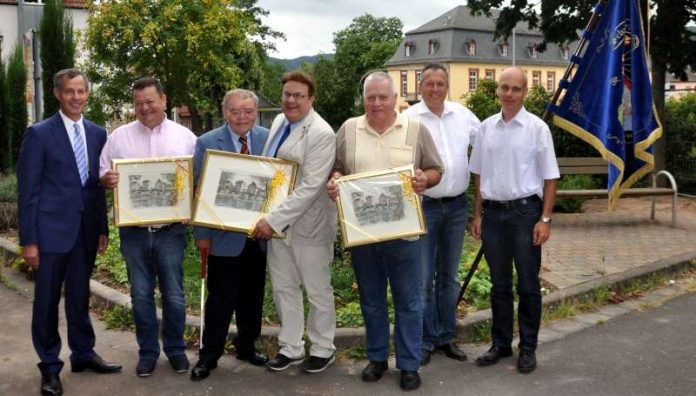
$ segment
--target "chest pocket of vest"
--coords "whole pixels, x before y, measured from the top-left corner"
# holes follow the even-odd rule
[[[403,146],[391,147],[389,149],[389,156],[390,166],[393,167],[405,166],[413,163],[414,161],[413,146],[404,145]]]

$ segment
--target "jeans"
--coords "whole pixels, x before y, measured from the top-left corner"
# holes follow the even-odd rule
[[[370,361],[387,361],[389,353],[389,321],[387,307],[387,282],[391,287],[395,312],[394,340],[397,368],[407,371],[415,371],[419,368],[422,343],[422,300],[420,290],[420,261],[422,240],[413,241],[397,240],[356,247],[351,250],[352,262],[359,288],[360,303],[366,329],[367,354]]]
[[[136,330],[136,336],[139,346],[139,355],[141,359],[158,359],[160,352],[158,338],[158,327],[154,294],[157,281],[162,299],[162,328],[163,350],[168,357],[183,354],[185,350],[183,335],[185,324],[185,302],[182,282],[183,274],[183,253],[186,241],[186,227],[182,224],[175,224],[150,232],[147,228],[133,227],[121,227],[120,232],[121,252],[126,262],[129,281],[131,285],[131,299]]]
[[[423,209],[428,232],[423,238],[422,261],[423,331],[423,348],[431,351],[437,346],[444,345],[454,341],[456,334],[456,307],[460,285],[458,273],[467,222],[467,197],[463,194],[450,201],[446,202],[425,197],[423,201]]]
[[[494,346],[505,347],[511,346],[513,330],[514,310],[512,274],[513,261],[517,272],[517,293],[519,298],[518,313],[518,322],[520,334],[519,348],[524,349],[536,349],[541,318],[541,296],[539,274],[541,259],[541,246],[533,246],[533,230],[541,215],[542,209],[542,201],[535,201],[510,209],[484,209],[482,221],[482,237],[485,257],[489,265],[492,283],[491,297],[492,309],[492,337]]]

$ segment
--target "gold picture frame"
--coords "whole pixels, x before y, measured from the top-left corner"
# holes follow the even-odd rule
[[[276,158],[256,156],[216,150],[206,150],[202,168],[199,176],[193,213],[193,225],[243,233],[251,235],[256,224],[264,215],[282,203],[285,198],[290,195],[295,185],[298,167],[295,162]],[[277,234],[273,236],[283,238],[283,234]]]
[[[339,192],[337,201],[339,221],[341,227],[343,243],[346,248],[422,235],[426,233],[426,229],[419,195],[415,193],[412,187],[412,178],[415,172],[412,165],[380,171],[376,171],[350,175],[336,179]]]
[[[112,169],[119,173],[119,180],[114,192],[114,219],[116,227],[156,224],[164,224],[191,220],[191,214],[193,191],[192,155],[172,157],[131,159],[118,159],[112,160]]]

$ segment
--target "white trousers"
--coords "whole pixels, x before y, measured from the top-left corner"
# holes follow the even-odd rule
[[[332,356],[336,349],[333,343],[336,325],[333,289],[331,283],[330,265],[333,258],[333,243],[324,246],[290,245],[280,240],[270,240],[268,248],[267,264],[272,285],[274,302],[281,322],[281,327],[278,339],[281,353],[290,358],[304,357],[304,320],[303,297],[300,285],[305,287],[310,306],[307,322],[307,333],[311,342],[310,355],[325,358]]]

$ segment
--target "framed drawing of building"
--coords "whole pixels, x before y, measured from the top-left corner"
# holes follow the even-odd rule
[[[175,157],[139,159],[117,159],[112,161],[112,169],[120,174],[118,184],[114,191],[114,216],[116,226],[125,226],[159,224],[186,221],[191,219],[193,188],[192,157],[188,156]]]
[[[206,150],[203,166],[199,177],[192,223],[196,225],[249,234],[253,233],[254,226],[264,215],[279,205],[291,192],[295,184],[298,165],[293,161],[213,150]],[[282,233],[274,237],[283,237]]]
[[[368,172],[346,176],[336,179],[339,191],[339,195],[337,200],[339,220],[344,246],[351,247],[391,240],[405,238],[425,234],[425,224],[420,199],[413,189],[411,181],[415,171],[411,165],[382,171]]]

